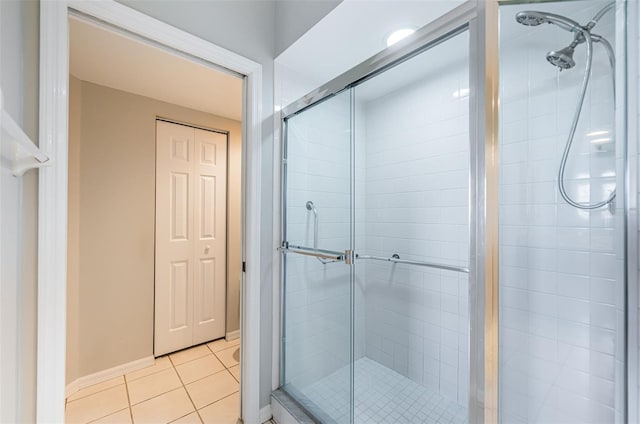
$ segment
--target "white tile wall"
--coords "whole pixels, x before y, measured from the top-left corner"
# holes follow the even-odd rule
[[[463,56],[450,72],[425,75],[419,82],[374,99],[375,79],[356,89],[356,251],[361,254],[387,256],[397,253],[403,258],[464,265],[468,264],[468,195],[469,185],[468,97],[454,97],[454,91],[468,88],[468,66]],[[468,401],[468,284],[466,275],[424,268],[359,260],[356,267],[356,320],[355,337],[356,359],[366,356],[466,408]],[[287,240],[292,244],[313,246],[313,214],[305,209],[305,203],[312,199],[320,215],[319,248],[341,251],[349,247],[349,96],[340,95],[289,120],[287,215]],[[323,265],[312,258],[288,254],[286,281],[286,382],[291,390],[313,396],[308,387],[336,372],[347,363],[349,350],[349,274],[342,263]],[[435,63],[432,59],[442,54],[443,45],[430,52],[431,58],[422,58],[420,63]],[[337,390],[348,389],[349,381],[347,375],[339,381]],[[414,63],[413,68],[423,75],[430,69]],[[466,33],[457,41],[463,46],[469,45]]]
[[[319,248],[342,251],[349,247],[350,221],[350,117],[349,94],[334,98],[290,119],[287,164],[287,240],[291,244],[313,247],[314,227],[314,215],[304,207],[307,201],[313,201],[319,214]],[[286,330],[285,353],[285,383],[297,390],[302,390],[308,385],[348,364],[350,357],[350,284],[348,267],[340,262],[323,265],[313,257],[289,254],[287,260],[285,287]],[[350,386],[348,379],[343,383]]]
[[[545,60],[545,53],[570,43],[571,35],[553,26],[525,27],[514,24],[516,11],[533,8],[563,14],[579,21],[588,21],[603,4],[599,2],[568,2],[530,6],[502,6],[501,11],[501,48],[500,241],[500,412],[502,421],[512,423],[592,423],[615,422],[622,393],[621,369],[624,328],[620,319],[623,309],[622,251],[621,203],[613,216],[607,210],[581,211],[566,204],[557,191],[557,172],[575,108],[584,65],[584,45],[576,48],[576,68],[560,73]],[[579,202],[593,202],[605,198],[621,179],[621,168],[617,167],[622,150],[621,140],[599,147],[589,143],[589,131],[614,131],[612,81],[604,51],[596,45],[592,80],[586,99],[565,175],[569,194]],[[608,14],[598,25],[598,32],[613,42],[613,14]]]
[[[547,25],[537,28],[519,27],[522,37],[503,37],[501,77],[500,308],[500,403],[503,422],[613,422],[619,416],[621,392],[622,293],[620,251],[621,213],[579,211],[565,204],[557,192],[557,169],[575,105],[583,47],[576,50],[577,69],[559,73],[543,59],[546,51],[560,47],[568,35]],[[430,76],[429,81],[372,101],[358,103],[356,141],[357,166],[356,248],[361,253],[464,264],[468,261],[468,168],[466,98],[454,100],[450,94],[466,86],[463,62],[458,69]],[[466,406],[468,373],[467,280],[455,274],[405,266],[363,261],[357,266],[356,327],[356,359],[365,356]],[[291,189],[287,211],[291,223],[289,241],[312,244],[312,216],[303,208],[306,200],[314,200],[321,215],[320,248],[343,249],[348,243],[348,172],[347,104],[319,109],[315,119],[305,112],[291,130],[303,141],[290,153]],[[290,257],[287,278],[287,381],[303,387],[333,373],[346,364],[348,340],[348,278],[341,264],[321,265],[313,259]],[[600,199],[616,184],[615,149],[610,144],[601,149],[584,142],[585,133],[609,127],[611,101],[601,49],[567,171],[567,189],[580,201]],[[558,5],[544,4],[544,8],[582,20],[591,16],[600,1]],[[501,29],[522,7],[503,6]],[[600,33],[612,39],[611,24],[605,19],[598,26]]]
[[[371,100],[371,92],[385,89],[385,82],[373,79],[356,89],[356,99],[362,99],[363,107],[356,120],[364,125],[366,150],[361,167],[365,169],[365,242],[356,247],[359,253],[387,257],[397,254],[406,259],[465,265],[469,258],[468,196],[469,190],[469,162],[468,97],[456,98],[452,93],[469,87],[468,68],[464,47],[469,41],[465,33],[457,41],[462,47],[456,56],[456,66],[446,72],[429,73],[436,57],[448,54],[446,44],[429,51],[419,60],[430,61],[430,65],[406,63],[404,69],[395,71],[407,75],[420,66],[426,76],[413,83]],[[373,261],[362,261],[358,271],[365,274],[366,356],[466,407],[468,400],[468,283],[467,275],[413,266]]]

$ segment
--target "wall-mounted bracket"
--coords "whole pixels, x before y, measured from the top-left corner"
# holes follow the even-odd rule
[[[14,176],[22,176],[27,170],[49,165],[49,159],[24,132],[18,124],[3,107],[2,93],[0,91],[0,124],[1,130],[0,135],[1,159],[0,164],[4,167],[9,168]]]

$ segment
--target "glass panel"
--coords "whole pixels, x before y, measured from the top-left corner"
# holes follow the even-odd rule
[[[351,119],[350,94],[347,90],[286,120],[286,131],[284,187],[285,205],[284,239],[292,246],[302,247],[305,254],[289,253],[284,255],[284,287],[283,382],[284,389],[323,422],[351,423],[350,401],[351,385],[351,267],[344,262],[307,255],[318,249],[344,254],[351,246]]]
[[[500,370],[500,419],[506,423],[622,423],[624,407],[624,225],[623,178],[624,138],[616,136],[613,62],[623,63],[620,52],[608,51],[607,45],[616,46],[615,11],[607,9],[607,2],[597,0],[509,5],[500,7],[500,281]],[[603,11],[595,26],[581,37],[572,21],[586,25]],[[592,40],[592,64],[589,70],[586,40]],[[607,203],[615,190],[620,201]],[[580,113],[573,133],[576,110]]]
[[[463,423],[468,421],[469,343],[468,273],[421,266],[424,262],[465,267],[469,264],[469,33],[465,31],[355,87],[356,211],[356,259],[355,310],[355,423],[419,423],[424,422]],[[396,259],[416,262],[409,264],[395,261]]]

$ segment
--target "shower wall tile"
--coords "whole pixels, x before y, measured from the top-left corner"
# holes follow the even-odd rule
[[[578,68],[584,64],[584,48],[576,48],[576,69],[561,72],[547,63],[543,55],[567,34],[554,26],[524,27],[516,24],[512,17],[525,6],[501,6],[501,29],[516,26],[519,37],[503,36],[500,42],[501,111],[500,124],[500,252],[500,414],[503,422],[526,423],[566,422],[614,422],[616,401],[623,395],[616,354],[625,332],[617,316],[624,306],[620,293],[623,282],[620,278],[622,228],[616,225],[623,215],[620,209],[613,215],[605,210],[583,211],[566,204],[557,189],[558,169],[573,116],[583,72]],[[565,172],[565,187],[571,197],[581,202],[593,202],[607,197],[621,179],[614,176],[622,169],[613,144],[597,145],[590,143],[589,132],[614,130],[611,82],[606,55],[596,47],[593,76]],[[545,4],[544,10],[587,21],[603,5],[600,1]],[[600,33],[613,42],[613,15],[608,15],[598,24]]]
[[[467,265],[469,260],[469,160],[468,97],[457,98],[452,95],[457,89],[468,87],[467,69],[461,61],[460,68],[448,74],[432,75],[424,81],[364,103],[357,120],[365,120],[366,155],[363,159],[366,170],[365,221],[365,243],[360,250],[369,255],[389,257],[396,252],[401,258],[461,265]],[[366,317],[366,356],[466,407],[468,400],[468,280],[466,275],[407,265],[368,261],[364,265],[366,272],[365,299]],[[512,153],[513,161],[524,160],[526,153],[515,143]]]
[[[291,244],[314,247],[314,215],[304,207],[307,201],[313,201],[319,214],[318,248],[342,251],[350,247],[350,140],[348,132],[350,127],[348,98],[335,98],[330,102],[326,102],[304,114],[297,115],[289,121],[289,135],[286,210],[287,218],[286,239]],[[285,294],[286,324],[285,333],[285,382],[299,391],[348,365],[350,361],[350,279],[348,267],[341,263],[321,264],[316,258],[290,254],[286,256]],[[364,355],[364,335],[356,343],[356,355]],[[363,323],[364,313],[356,316],[357,323]],[[362,287],[364,281],[360,277],[356,282],[356,287]],[[363,295],[356,298],[362,302]],[[343,383],[348,387],[348,380]]]

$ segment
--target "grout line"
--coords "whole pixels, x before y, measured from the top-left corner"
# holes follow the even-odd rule
[[[124,383],[119,383],[109,387],[107,387],[96,392],[84,395],[72,400],[69,400],[69,397],[76,395],[79,391],[101,384],[105,383],[103,382],[99,383],[97,383],[93,385],[85,387],[79,390],[73,394],[68,397],[65,398],[65,408],[70,403],[72,403],[77,401],[81,399],[84,399],[90,396],[92,396],[102,392],[124,384],[126,383],[122,382]],[[125,381],[124,376],[121,377],[123,377],[123,381]],[[116,378],[118,377],[113,377]]]
[[[171,361],[174,371],[177,375],[179,380],[182,385],[183,390],[185,391],[189,399],[192,404],[193,408],[197,415],[201,423],[204,422],[201,417],[197,407],[196,406],[188,390],[187,389],[185,384],[172,361]],[[193,412],[189,412],[190,415]]]
[[[132,406],[136,406],[141,404],[147,401],[157,398],[161,396],[179,389],[182,387],[184,387],[182,384],[181,386],[177,386],[167,390],[167,391],[161,393],[140,401],[135,404],[131,405]]]
[[[171,364],[171,362],[167,355],[163,355],[163,356],[153,359],[155,360],[154,365],[141,369],[141,370],[133,371],[127,374],[122,375],[126,381],[130,382],[138,380],[158,373],[164,371],[169,368],[168,367],[161,369],[158,370],[145,375],[131,379],[127,378],[127,375],[136,372],[149,368],[156,366],[158,358],[159,359],[165,357],[168,359],[170,364]]]
[[[200,410],[201,410],[212,405],[217,403],[238,393],[239,393],[239,390],[236,390],[236,391],[214,401],[201,407]]]
[[[185,384],[183,383],[186,389],[186,385],[190,385],[196,382],[200,381],[204,379],[223,372],[227,370],[228,369],[224,368],[211,374],[208,374],[197,379],[189,382]],[[178,375],[180,378],[179,374]]]
[[[128,406],[129,411],[131,420],[131,423],[134,423],[134,419],[133,417],[131,401],[129,392],[128,385],[126,379],[127,378],[124,378],[125,382],[125,388],[127,396]]]
[[[193,414],[194,412],[198,413],[196,412],[198,411],[192,411],[188,413],[169,422],[169,424],[174,423],[179,420],[188,416],[189,415]],[[202,422],[201,418],[200,421]],[[198,417],[200,418],[199,415]]]
[[[99,417],[98,417],[86,422],[88,423],[96,421],[111,415],[121,411],[125,409],[126,408],[122,408],[115,411],[112,411],[106,414]],[[120,386],[121,385],[116,385],[92,394],[76,400],[84,399],[91,396],[96,395],[103,392],[104,391],[116,388]],[[66,404],[65,406],[65,416],[66,414]],[[125,386],[125,390],[126,392],[126,388]],[[128,394],[127,392],[127,396],[128,398]]]
[[[114,414],[118,413],[126,409],[130,409],[128,406],[127,408],[123,408],[113,412],[107,414],[107,415],[99,417],[99,418],[92,419],[92,420],[87,422],[87,424],[93,423],[97,421],[107,417]]]
[[[204,345],[209,350],[210,354],[215,354],[207,344],[212,342],[205,342],[198,345],[195,345],[188,348],[183,349],[179,351],[168,354],[165,356],[168,356],[170,362],[174,367],[186,364],[187,363],[192,362],[208,355],[208,354],[195,358],[189,360],[179,364],[175,364],[171,358],[171,355],[175,355],[177,353],[190,350]]]

